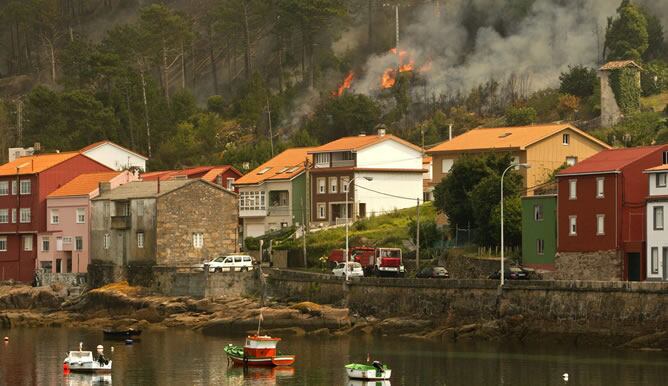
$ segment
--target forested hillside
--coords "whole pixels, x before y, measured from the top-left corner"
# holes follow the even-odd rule
[[[583,0],[411,0],[396,1],[360,0],[4,0],[0,7],[0,162],[7,156],[6,148],[41,143],[43,151],[76,149],[99,139],[110,139],[151,157],[151,169],[211,163],[253,167],[287,146],[311,145],[374,129],[379,124],[410,141],[428,146],[446,138],[451,123],[455,135],[473,127],[564,120],[576,121],[588,129],[601,110],[596,69],[607,60],[633,59],[643,66],[642,91],[647,105],[613,128],[599,128],[596,133],[607,141],[628,146],[668,140],[665,118],[665,93],[668,88],[668,56],[663,31],[668,22],[668,3],[655,1]]]

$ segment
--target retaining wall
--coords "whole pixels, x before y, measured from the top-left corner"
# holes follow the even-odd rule
[[[251,296],[259,293],[259,285],[258,274],[256,271],[246,272],[217,272],[213,273],[205,272],[180,272],[178,268],[158,266],[154,268],[154,279],[150,288],[154,291],[169,296],[189,296],[197,298],[229,296]]]

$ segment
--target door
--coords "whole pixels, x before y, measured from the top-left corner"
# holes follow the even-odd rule
[[[662,264],[663,268],[663,278],[664,280],[668,280],[668,247],[664,247],[663,250],[663,260]]]
[[[641,279],[640,275],[641,269],[640,253],[627,253],[628,281],[640,281]]]

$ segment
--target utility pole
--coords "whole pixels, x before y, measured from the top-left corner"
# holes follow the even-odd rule
[[[266,109],[268,116],[268,122],[269,134],[271,149],[271,155],[273,159],[274,153],[273,134],[271,118],[271,114],[268,97],[267,95]]]
[[[23,101],[19,98],[16,103],[17,115],[17,133],[16,144],[18,147],[22,147],[22,135],[23,127],[22,129],[23,113]]]
[[[418,197],[417,202],[417,215],[416,240],[416,272],[420,272],[420,200]]]
[[[306,238],[309,231],[310,213],[310,172],[310,165],[308,157],[304,160],[305,178],[305,184],[304,199],[301,201],[306,204],[303,207],[302,214],[303,222],[303,243],[304,263],[305,267],[307,266],[306,243]]]
[[[305,212],[306,208],[304,199],[301,200],[302,210],[302,239],[303,258],[304,268],[307,268],[306,237],[306,228],[305,217],[306,219]]]
[[[399,31],[399,3],[392,4],[386,3],[382,5],[384,6],[382,7],[393,6],[395,10],[395,48],[397,49],[397,53],[398,53],[399,43],[399,36],[400,38]]]

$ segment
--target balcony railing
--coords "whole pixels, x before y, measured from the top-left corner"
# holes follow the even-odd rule
[[[130,228],[131,222],[131,217],[129,216],[112,216],[111,219],[111,228],[121,230]]]
[[[268,211],[266,210],[268,209],[240,209],[239,212],[239,216],[242,217],[263,217],[267,216]]]
[[[332,167],[350,167],[355,166],[355,160],[332,160]]]

